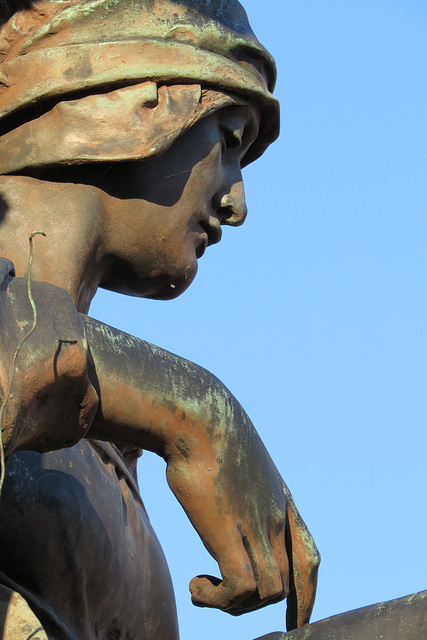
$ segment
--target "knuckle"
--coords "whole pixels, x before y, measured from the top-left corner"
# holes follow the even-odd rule
[[[259,596],[261,601],[273,601],[278,602],[284,599],[288,596],[288,588],[284,585],[280,576],[277,576],[277,579],[272,579],[265,582],[259,588]]]
[[[232,599],[235,600],[239,599],[240,600],[245,598],[255,593],[257,589],[257,585],[254,577],[246,576],[233,583],[233,594]]]

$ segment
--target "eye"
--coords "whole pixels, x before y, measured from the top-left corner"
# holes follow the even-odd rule
[[[223,126],[222,131],[223,147],[223,151],[231,149],[239,149],[243,146],[243,141],[242,132],[238,129],[231,129]]]

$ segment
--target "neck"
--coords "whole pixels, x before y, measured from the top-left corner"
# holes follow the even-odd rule
[[[29,254],[29,237],[36,231],[43,231],[47,236],[36,235],[33,240],[34,250],[32,272],[32,279],[47,282],[67,290],[78,310],[83,313],[87,313],[91,301],[96,291],[104,270],[102,251],[99,198],[99,191],[92,186],[67,183],[55,183],[22,176],[1,176],[0,181],[0,255],[8,258],[14,263],[17,277],[27,277]]]

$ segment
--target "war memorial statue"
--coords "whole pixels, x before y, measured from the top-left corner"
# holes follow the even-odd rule
[[[203,251],[221,238],[221,225],[240,225],[246,214],[241,167],[256,159],[278,135],[279,110],[272,92],[275,76],[274,61],[253,35],[240,3],[161,0],[32,0],[5,10],[1,34],[0,139],[1,370],[2,426],[6,471],[1,497],[0,576],[4,638],[171,640],[178,637],[174,598],[167,565],[139,495],[134,467],[141,449],[148,449],[165,458],[169,485],[220,568],[222,581],[197,576],[190,585],[194,603],[239,614],[288,597],[288,627],[294,628],[308,622],[315,594],[318,552],[282,480],[243,409],[219,381],[200,367],[86,317],[90,302],[99,286],[135,296],[165,299],[177,297],[192,283]],[[28,273],[29,237],[36,250]]]
[[[148,519],[137,485],[136,462],[143,448],[154,452],[166,460],[168,484],[218,565],[222,580],[200,575],[190,583],[193,603],[238,615],[287,598],[287,635],[277,631],[265,639],[377,638],[366,630],[378,628],[375,607],[307,626],[315,598],[319,554],[291,496],[243,408],[219,380],[203,368],[88,317],[89,305],[98,287],[136,296],[166,300],[178,296],[193,282],[202,253],[221,238],[221,225],[242,225],[246,214],[241,168],[258,158],[279,133],[279,107],[273,95],[276,68],[269,52],[256,40],[241,4],[231,0],[1,0],[0,47],[0,423],[2,435],[0,489],[0,627],[2,640],[177,640],[179,636],[173,590],[165,558]],[[388,621],[401,607],[414,613],[414,635],[386,637],[419,638],[426,607],[423,594],[383,607]]]

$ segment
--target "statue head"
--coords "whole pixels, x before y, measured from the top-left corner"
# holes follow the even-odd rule
[[[275,63],[253,34],[244,10],[237,0],[32,0],[30,7],[18,12],[3,25],[0,34],[0,145],[0,173],[10,173],[37,166],[130,160],[143,160],[161,153],[198,120],[225,106],[248,103],[256,105],[261,112],[260,132],[243,163],[254,161],[278,134],[278,104],[272,93],[275,81]]]
[[[159,166],[162,157],[195,127],[205,137],[224,128],[219,113],[240,114],[240,122],[230,136],[238,132],[242,122],[257,132],[240,142],[239,168],[258,158],[279,133],[279,105],[272,94],[275,81],[275,65],[271,56],[255,37],[243,8],[237,0],[25,0],[23,9],[10,16],[0,31],[0,173],[42,177],[53,168],[64,167],[64,172],[77,169],[83,184],[95,166],[112,168],[114,174],[127,179],[129,163],[134,171],[142,163],[149,175],[149,166]],[[104,280],[103,285],[117,290],[146,295],[124,281],[132,278],[127,274],[117,279]],[[240,214],[230,212],[221,223],[232,224],[243,221],[245,213],[240,205]],[[174,170],[167,161],[170,173],[182,172],[183,145]],[[213,243],[220,236],[211,230],[208,242]],[[188,272],[187,287],[196,273],[193,267]],[[212,116],[215,122],[210,127],[200,124]],[[118,196],[122,201],[130,199],[122,188]],[[184,289],[184,285],[176,287],[175,295]],[[184,184],[177,191],[184,192]]]

